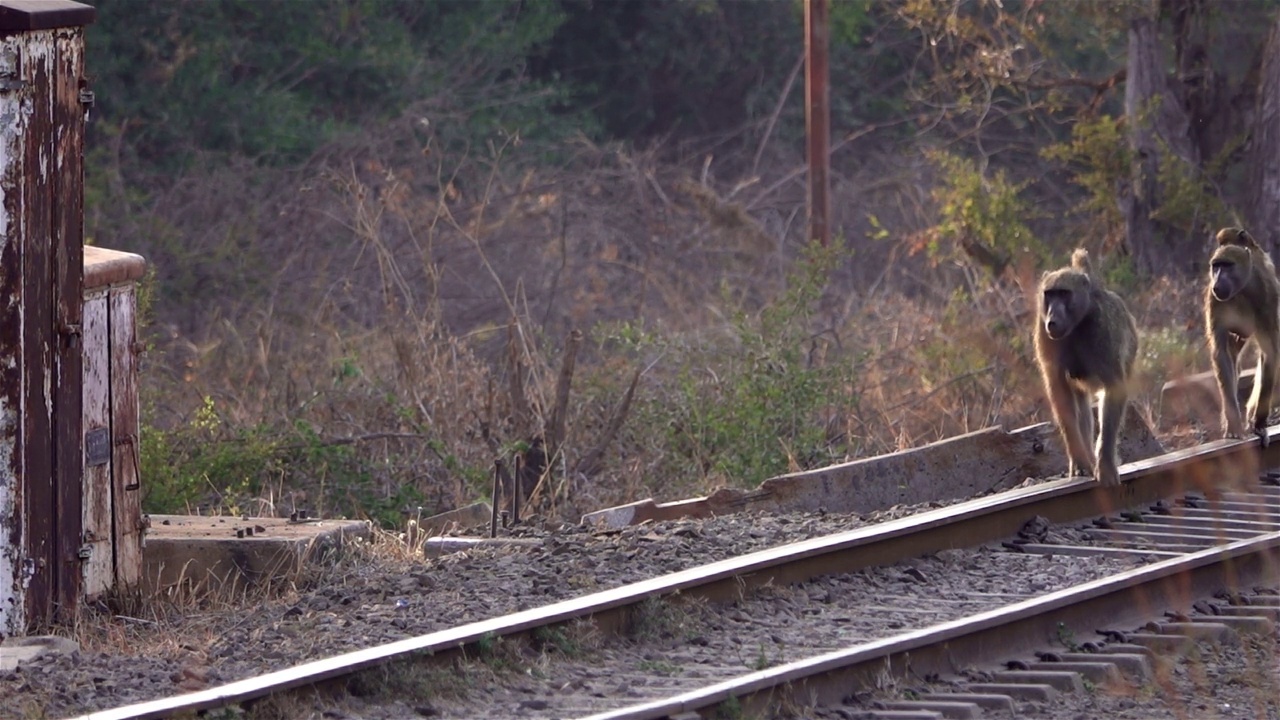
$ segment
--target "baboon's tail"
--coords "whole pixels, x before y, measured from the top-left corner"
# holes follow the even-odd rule
[[[1084,248],[1078,248],[1073,251],[1071,262],[1071,266],[1075,269],[1088,273],[1092,273],[1092,269],[1091,262],[1088,251]]]

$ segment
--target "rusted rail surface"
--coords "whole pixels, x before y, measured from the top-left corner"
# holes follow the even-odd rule
[[[357,651],[190,694],[88,714],[82,720],[143,720],[224,707],[343,677],[382,664],[453,651],[480,643],[482,639],[530,632],[537,628],[590,617],[603,632],[618,630],[626,621],[630,610],[646,600],[678,593],[685,597],[725,600],[765,584],[798,583],[823,575],[853,571],[945,549],[973,546],[1013,536],[1029,518],[1039,515],[1054,523],[1078,520],[1144,504],[1194,490],[1210,490],[1217,486],[1244,487],[1256,477],[1260,467],[1280,462],[1280,442],[1263,449],[1257,439],[1217,442],[1122,466],[1122,485],[1106,489],[1087,479],[1061,480],[974,500],[877,525],[769,549],[567,601]],[[1270,429],[1271,437],[1280,434],[1279,427]]]
[[[593,715],[581,720],[653,720],[705,712],[731,699],[749,712],[792,703],[836,705],[854,688],[867,688],[886,678],[953,673],[955,668],[990,660],[993,654],[1013,656],[1042,647],[1060,626],[1073,627],[1107,616],[1109,629],[1143,622],[1171,607],[1187,610],[1195,598],[1210,595],[1219,588],[1245,586],[1276,578],[1276,555],[1280,545],[1280,531],[1196,552],[967,618],[752,673],[663,700]]]

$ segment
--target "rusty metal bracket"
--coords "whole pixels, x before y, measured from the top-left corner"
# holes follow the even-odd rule
[[[60,329],[60,334],[64,337],[67,349],[74,349],[78,347],[81,339],[82,331],[81,326],[77,323],[64,323]]]
[[[133,467],[132,481],[124,485],[123,489],[127,491],[136,490],[140,488],[140,477],[141,471],[140,450],[137,435],[130,433],[121,438],[118,444],[121,446],[128,446],[132,455]]]

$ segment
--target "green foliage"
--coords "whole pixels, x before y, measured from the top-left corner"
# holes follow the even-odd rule
[[[744,720],[746,717],[745,711],[740,700],[736,697],[731,697],[716,706],[714,717],[718,720]]]
[[[1065,648],[1073,652],[1079,651],[1079,647],[1076,641],[1076,637],[1074,633],[1065,623],[1059,622],[1056,627],[1056,633],[1058,642]]]
[[[663,427],[670,452],[661,473],[750,486],[791,469],[793,463],[809,468],[843,454],[828,445],[821,413],[841,403],[842,389],[851,381],[852,365],[825,365],[810,355],[818,343],[812,332],[812,320],[828,276],[845,251],[838,241],[827,249],[812,243],[790,274],[784,292],[758,312],[734,311],[724,335],[689,344],[638,332],[634,326],[622,326],[614,337],[619,344],[662,353],[662,366],[667,387],[636,409],[638,432]],[[726,294],[724,302],[731,307],[736,302]]]
[[[756,656],[749,666],[756,671],[762,671],[776,663],[769,655],[763,642],[759,642]]]
[[[1153,386],[1151,390],[1158,394],[1165,379],[1197,371],[1203,367],[1204,339],[1199,332],[1193,333],[1181,327],[1162,327],[1141,332],[1136,372],[1138,377],[1149,379]]]
[[[723,132],[772,114],[783,85],[803,47],[803,5],[799,2],[739,2],[731,0],[684,0],[669,2],[642,0],[562,0],[565,18],[547,52],[531,61],[534,76],[548,83],[563,83],[571,92],[568,106],[591,107],[609,134],[624,138],[646,137],[675,131],[695,133]],[[841,78],[848,92],[832,93],[832,120],[841,126],[857,115],[874,115],[900,98],[892,92],[858,92],[901,65],[899,57],[889,52],[867,53],[866,33],[875,4],[867,0],[842,0],[829,8],[831,78]],[[790,128],[803,131],[802,93],[792,91],[789,106]],[[879,67],[880,73],[868,72],[868,67]]]
[[[637,663],[637,669],[645,673],[664,676],[674,676],[680,673],[681,669],[679,665],[666,660],[649,660],[645,659]]]
[[[1035,236],[1025,221],[1035,217],[1035,210],[1019,195],[1028,183],[1012,183],[1003,170],[997,170],[988,178],[972,161],[944,152],[930,152],[930,157],[942,173],[940,185],[932,191],[939,208],[940,221],[930,236],[928,251],[935,257],[955,255],[957,251],[963,251],[996,276],[1018,253],[1029,251],[1039,258],[1046,254],[1046,248]]]
[[[542,626],[535,629],[532,635],[533,644],[535,648],[542,651],[553,650],[567,657],[580,657],[583,653],[583,647],[561,627]]]
[[[171,173],[187,166],[196,155],[241,156],[269,163],[300,162],[330,137],[375,119],[393,117],[414,103],[439,97],[436,108],[475,105],[465,124],[450,127],[465,142],[501,129],[535,134],[542,123],[540,110],[553,98],[523,78],[523,65],[544,48],[564,18],[555,1],[421,2],[414,0],[313,0],[309,2],[261,2],[257,0],[99,0],[87,52],[98,102],[90,143],[124,147],[129,167]],[[502,102],[502,96],[518,93],[521,103]]]
[[[496,654],[500,643],[502,642],[502,637],[491,631],[483,634],[477,641],[477,648],[481,658],[490,658]]]
[[[235,514],[241,510],[240,504],[258,491],[263,478],[283,472],[278,455],[278,442],[260,427],[229,430],[218,415],[213,400],[207,397],[188,424],[167,432],[144,424],[141,432],[140,471],[145,481],[144,511],[152,513],[183,513],[212,502],[221,510]]]
[[[1139,290],[1141,279],[1131,256],[1116,253],[1109,256],[1101,268],[1106,285],[1123,296]]]
[[[1116,188],[1129,179],[1131,169],[1132,153],[1123,128],[1123,119],[1119,117],[1101,116],[1091,120],[1083,119],[1074,123],[1070,141],[1047,146],[1042,152],[1043,157],[1066,164],[1072,171],[1072,181],[1084,189],[1086,195],[1077,209],[1095,218],[1103,228],[1120,229],[1124,219],[1115,198]]]
[[[318,513],[368,517],[389,528],[400,524],[400,508],[422,502],[422,495],[411,485],[399,485],[390,493],[373,481],[378,468],[355,451],[351,445],[326,441],[311,424],[299,419],[286,429],[267,425],[231,426],[219,416],[213,399],[207,397],[189,422],[167,431],[145,422],[142,428],[140,462],[145,491],[144,510],[153,513],[183,513],[199,507],[208,512],[245,513],[258,514],[286,488],[314,487],[319,494],[308,508]]]
[[[1152,213],[1152,218],[1162,223],[1174,233],[1190,233],[1198,236],[1206,234],[1211,230],[1231,223],[1230,214],[1208,181],[1206,174],[1167,149],[1163,149],[1157,178],[1163,194],[1161,203]]]

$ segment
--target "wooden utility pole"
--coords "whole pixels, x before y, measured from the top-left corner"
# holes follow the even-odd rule
[[[809,239],[818,239],[825,248],[830,242],[829,176],[829,101],[828,78],[828,0],[805,0],[806,92],[806,123],[809,178]]]

